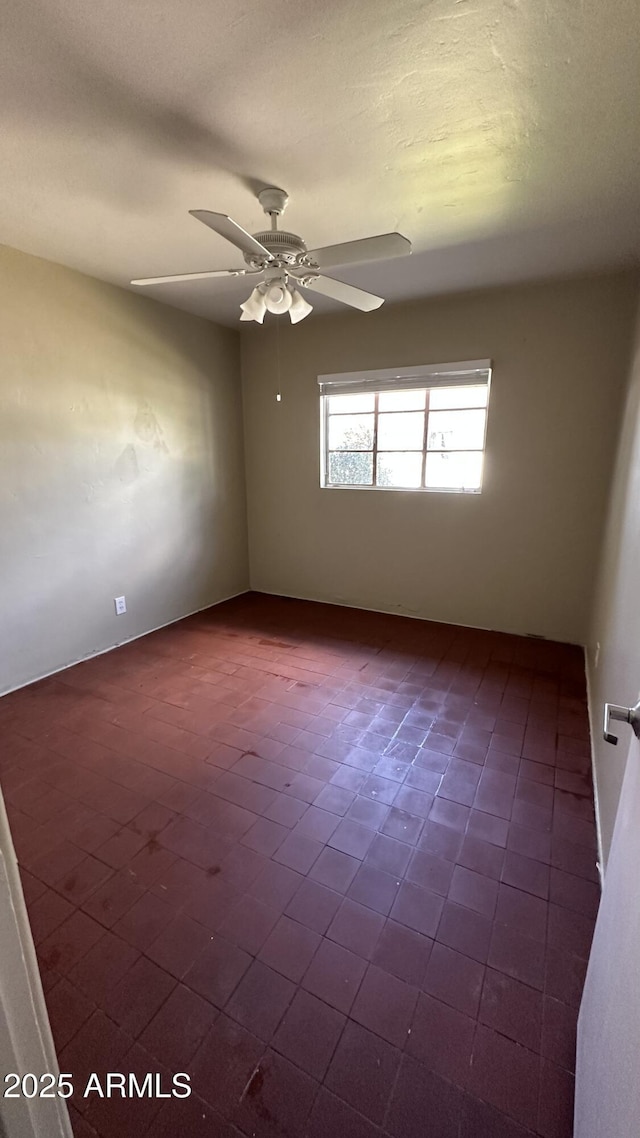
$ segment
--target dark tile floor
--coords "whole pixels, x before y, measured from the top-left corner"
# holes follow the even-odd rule
[[[583,662],[580,650],[552,643],[250,594],[7,696],[0,702],[1,774],[61,1067],[81,1090],[90,1071],[155,1072],[166,1083],[177,1070],[190,1074],[194,1094],[187,1100],[74,1098],[71,1110],[77,1138],[170,1138],[245,1135],[266,1138],[525,1138],[570,1138],[576,1018],[598,899]]]

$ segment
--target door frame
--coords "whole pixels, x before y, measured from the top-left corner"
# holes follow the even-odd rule
[[[58,1061],[50,1025],[16,857],[3,798],[0,791],[0,1134],[5,1138],[73,1138],[66,1101],[61,1098],[4,1098],[5,1074],[14,1072],[21,1076],[30,1071],[38,1076],[46,1072],[59,1073]]]

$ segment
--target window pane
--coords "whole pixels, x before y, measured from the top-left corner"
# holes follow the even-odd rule
[[[479,489],[481,485],[483,457],[482,452],[474,453],[457,453],[427,453],[425,484],[427,488],[465,489]]]
[[[329,450],[364,450],[371,449],[373,445],[374,429],[374,414],[364,414],[362,415],[342,415],[329,417]]]
[[[424,438],[424,412],[419,412],[396,413],[380,414],[378,420],[378,449],[383,450],[409,450],[422,449]]]
[[[430,411],[428,427],[428,450],[453,449],[465,449],[482,448],[483,444],[486,410],[460,410],[458,411]]]
[[[364,485],[371,485],[373,480],[373,457],[372,453],[354,452],[346,452],[329,453],[328,484]]]
[[[488,397],[488,385],[468,385],[446,388],[433,388],[430,392],[430,408],[434,410],[440,409],[457,408],[486,407]]]
[[[421,487],[422,469],[422,452],[415,453],[387,453],[378,455],[377,462],[377,478],[376,482],[377,486],[414,488]]]
[[[329,413],[353,413],[373,411],[375,403],[375,394],[362,394],[340,395],[329,396]]]
[[[417,390],[382,392],[379,395],[379,401],[378,403],[379,411],[405,411],[421,409],[425,407],[425,399],[426,389]]]

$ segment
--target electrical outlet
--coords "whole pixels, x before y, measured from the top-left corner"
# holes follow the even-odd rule
[[[598,667],[600,652],[600,643],[597,641],[596,645],[594,657],[594,667],[596,668]]]
[[[115,607],[116,615],[121,615],[126,613],[126,600],[125,596],[122,596],[114,598],[114,603]]]

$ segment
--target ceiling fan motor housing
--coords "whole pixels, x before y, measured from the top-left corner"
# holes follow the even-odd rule
[[[260,244],[266,247],[273,257],[279,260],[284,264],[293,264],[306,253],[306,244],[298,235],[278,230],[270,230],[252,234]],[[251,254],[245,254],[245,260],[250,264],[258,264],[260,259]]]

